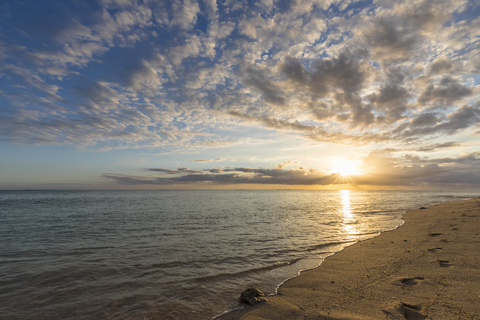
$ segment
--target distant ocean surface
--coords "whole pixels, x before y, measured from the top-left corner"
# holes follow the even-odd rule
[[[246,287],[254,286],[272,295],[280,283],[298,275],[299,271],[316,267],[327,257],[358,241],[369,238],[402,225],[405,210],[431,204],[478,196],[477,192],[373,191],[245,191],[0,191],[0,319],[209,319],[225,311],[239,307],[237,298]]]

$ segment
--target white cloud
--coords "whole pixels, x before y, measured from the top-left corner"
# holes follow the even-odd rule
[[[61,98],[56,94],[60,88],[59,86],[46,83],[40,76],[28,69],[13,65],[9,64],[3,67],[3,71],[10,77],[18,79],[23,83],[34,87],[50,95],[50,97]],[[0,71],[2,71],[1,67]]]
[[[2,93],[16,106],[26,107],[33,115],[28,120],[23,116],[13,123],[24,129],[31,125],[39,139],[29,135],[24,141],[95,144],[124,147],[131,145],[171,145],[198,148],[236,143],[254,131],[300,135],[315,141],[350,144],[387,143],[407,143],[418,139],[431,146],[431,139],[441,134],[456,135],[475,126],[478,112],[479,89],[475,75],[480,69],[478,42],[480,18],[469,16],[466,1],[377,1],[371,6],[363,2],[329,0],[280,2],[264,1],[247,9],[242,2],[176,0],[168,3],[147,1],[106,0],[83,15],[75,15],[52,22],[52,27],[44,30],[37,44],[18,34],[18,46],[0,42],[0,57],[3,61],[2,80],[14,79]],[[56,111],[48,112],[48,104]],[[453,20],[466,16],[464,21]],[[13,134],[21,136],[18,129]],[[463,10],[462,16],[454,15]]]
[[[187,29],[191,28],[195,23],[197,18],[197,14],[200,12],[200,8],[197,2],[193,0],[176,0],[172,2],[172,7],[173,13],[170,25],[175,26],[179,26],[180,28]]]

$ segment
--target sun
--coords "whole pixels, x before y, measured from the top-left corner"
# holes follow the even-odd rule
[[[334,166],[331,172],[338,173],[343,176],[356,175],[360,174],[358,161],[352,160],[339,159],[335,161]]]

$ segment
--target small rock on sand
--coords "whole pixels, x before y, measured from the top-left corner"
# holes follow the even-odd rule
[[[267,301],[263,292],[256,288],[252,287],[251,287],[242,292],[240,298],[241,302],[246,303],[253,305],[257,303]]]

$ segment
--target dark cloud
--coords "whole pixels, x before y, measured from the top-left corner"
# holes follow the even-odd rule
[[[120,100],[125,97],[120,93],[104,83],[91,83],[90,85],[81,87],[77,86],[72,88],[72,92],[81,98],[86,99],[90,103],[86,103],[85,106],[92,108],[113,109],[117,107]]]
[[[425,33],[432,32],[441,28],[443,23],[448,20],[449,16],[446,12],[449,4],[442,1],[430,1],[408,2],[398,1],[395,5],[389,15],[388,13],[382,16],[374,18],[372,23],[362,30],[363,37],[370,48],[374,57],[383,64],[397,63],[407,61],[415,55],[422,54],[420,48],[425,37]]]
[[[475,152],[455,158],[450,157],[430,159],[408,154],[403,157],[394,157],[392,153],[400,150],[384,149],[372,151],[367,157],[363,158],[363,174],[343,177],[337,174],[329,174],[317,170],[300,167],[285,171],[285,165],[297,163],[293,161],[288,161],[279,165],[274,169],[250,168],[246,167],[228,168],[219,168],[200,170],[192,170],[188,168],[171,169],[153,168],[147,171],[161,173],[160,177],[150,176],[137,176],[118,174],[104,174],[103,177],[114,180],[121,184],[154,185],[195,184],[195,183],[221,185],[229,184],[314,185],[324,185],[347,184],[370,186],[455,186],[459,185],[468,186],[480,186],[480,181],[477,168],[480,164],[480,152]],[[438,148],[442,148],[454,145],[449,144],[435,146]]]
[[[437,116],[437,114],[430,112],[426,112],[428,113],[424,113],[420,114],[415,118],[411,121],[411,127],[432,127],[437,124],[437,123],[440,119]]]
[[[365,32],[364,36],[375,57],[380,61],[397,61],[401,62],[410,58],[418,42],[418,36],[414,30],[403,21],[399,22],[395,21],[395,19],[386,19],[380,18],[372,23]]]
[[[447,72],[452,71],[453,67],[453,64],[449,61],[451,60],[447,59],[443,58],[444,59],[438,59],[431,63],[429,67],[429,73],[435,75],[447,73]]]
[[[403,158],[394,157],[392,153],[388,150],[375,150],[363,159],[364,174],[355,178],[355,182],[360,185],[425,186],[425,187],[444,186],[480,186],[480,181],[477,168],[480,163],[480,154],[477,152],[454,158],[450,157],[433,159],[426,158],[422,158],[416,155],[407,155]],[[447,145],[443,146],[437,145],[437,147],[448,147]],[[403,161],[407,159],[408,165]],[[468,174],[473,174],[469,177],[468,178]]]
[[[364,104],[360,96],[356,95],[343,94],[339,94],[335,96],[337,105],[344,106],[350,109],[351,113],[349,117],[344,120],[349,122],[351,127],[356,127],[360,125],[369,125],[373,123],[375,119],[375,116],[373,112],[373,106],[369,104]]]
[[[463,129],[465,129],[480,122],[480,109],[477,105],[477,107],[465,105],[466,106],[461,107],[451,114],[447,116],[447,121],[437,125],[433,128],[435,131],[440,132],[446,133],[452,135]]]
[[[365,76],[360,66],[358,58],[360,57],[358,53],[354,56],[348,53],[342,53],[336,58],[317,60],[313,63],[310,73],[311,79],[311,83],[310,85],[312,92],[321,93],[324,87],[331,87],[335,89],[341,89],[346,94],[351,94],[356,93],[364,86]]]
[[[273,83],[269,80],[265,73],[265,70],[258,70],[251,66],[244,68],[241,75],[243,82],[246,86],[255,88],[263,94],[265,101],[272,104],[281,106],[285,104],[285,99],[281,90]]]
[[[146,61],[142,61],[139,63],[130,65],[126,68],[124,72],[121,76],[123,79],[127,88],[137,91],[148,89],[159,90],[161,85],[161,80],[158,75],[156,70],[151,67]]]
[[[176,170],[162,169],[148,169],[152,171],[178,175],[174,177],[142,177],[118,174],[104,174],[103,177],[109,178],[123,184],[157,184],[162,185],[179,184],[202,183],[227,184],[267,184],[290,185],[328,185],[336,182],[340,184],[346,182],[340,178],[338,174],[326,174],[316,170],[299,167],[298,169],[289,170],[275,169],[259,169],[240,167],[228,169],[188,170],[180,169]]]
[[[446,142],[444,143],[438,143],[436,144],[423,146],[417,149],[416,150],[416,151],[421,152],[431,152],[440,149],[448,148],[457,147],[461,146],[461,144],[454,142]]]
[[[387,106],[398,103],[404,103],[410,96],[405,88],[401,86],[389,83],[382,86],[380,90],[378,95],[372,100],[379,105],[383,106]]]
[[[363,52],[359,52],[354,55],[348,52],[343,52],[338,57],[334,57],[327,59],[319,59],[313,61],[308,71],[304,67],[300,60],[291,57],[287,58],[280,68],[288,80],[289,80],[301,87],[304,87],[313,95],[320,98],[339,89],[348,95],[357,93],[363,86],[365,79],[365,75],[360,65],[359,61],[362,57]]]
[[[204,171],[191,170],[187,167],[180,167],[182,168],[175,169],[171,169],[153,168],[147,169],[148,171],[164,173],[165,174],[187,174],[203,172]]]
[[[466,105],[459,108],[444,118],[437,117],[436,113],[431,113],[419,114],[416,118],[412,119],[409,123],[405,123],[396,128],[393,133],[398,133],[400,137],[422,136],[437,134],[445,134],[452,135],[462,130],[477,124],[480,120],[480,108],[477,106],[470,106]]]
[[[460,186],[480,186],[480,175],[477,168],[480,166],[480,152],[472,152],[470,153],[456,157],[447,157],[431,159],[417,157],[409,157],[410,163],[437,165],[446,169],[442,173],[429,178],[427,182],[433,185]]]
[[[290,121],[282,119],[275,119],[263,114],[256,116],[238,112],[234,111],[230,111],[229,114],[232,116],[240,118],[246,121],[253,121],[261,123],[266,127],[271,129],[284,130],[288,130],[300,132],[314,132],[320,130],[320,128],[313,126],[305,125],[297,121]]]
[[[443,77],[438,84],[429,84],[425,90],[418,98],[417,102],[424,104],[429,103],[447,105],[451,105],[465,97],[466,97],[472,94],[472,89],[466,86],[459,83],[456,79],[449,77]]]
[[[336,57],[321,59],[317,59],[312,61],[308,70],[304,66],[301,61],[293,57],[289,57],[281,64],[280,69],[288,81],[289,81],[302,92],[310,96],[311,101],[307,105],[314,117],[319,120],[323,120],[336,116],[337,121],[349,123],[350,127],[367,126],[375,122],[375,118],[372,105],[364,103],[359,93],[364,87],[368,74],[362,60],[365,56],[365,52],[359,51],[352,53],[345,50]],[[328,97],[332,98],[327,102],[318,100]]]
[[[412,96],[408,89],[405,87],[404,83],[407,77],[403,71],[396,68],[390,68],[386,73],[386,79],[382,84],[379,91],[368,96],[369,101],[375,106],[375,110],[382,114],[380,118],[382,122],[393,123],[402,119],[407,118],[405,114],[409,107],[408,101]]]
[[[291,57],[287,57],[283,63],[280,68],[286,77],[290,80],[301,85],[306,85],[309,80],[309,76],[307,72],[304,68],[302,63],[298,59]]]
[[[306,105],[308,109],[309,109],[313,116],[315,120],[323,121],[336,115],[337,115],[335,111],[333,111],[327,103],[320,101],[316,101],[312,102],[308,102]]]
[[[474,152],[458,157],[447,157],[430,160],[432,162],[438,164],[455,164],[470,165],[473,170],[476,166],[480,165],[480,152]]]

